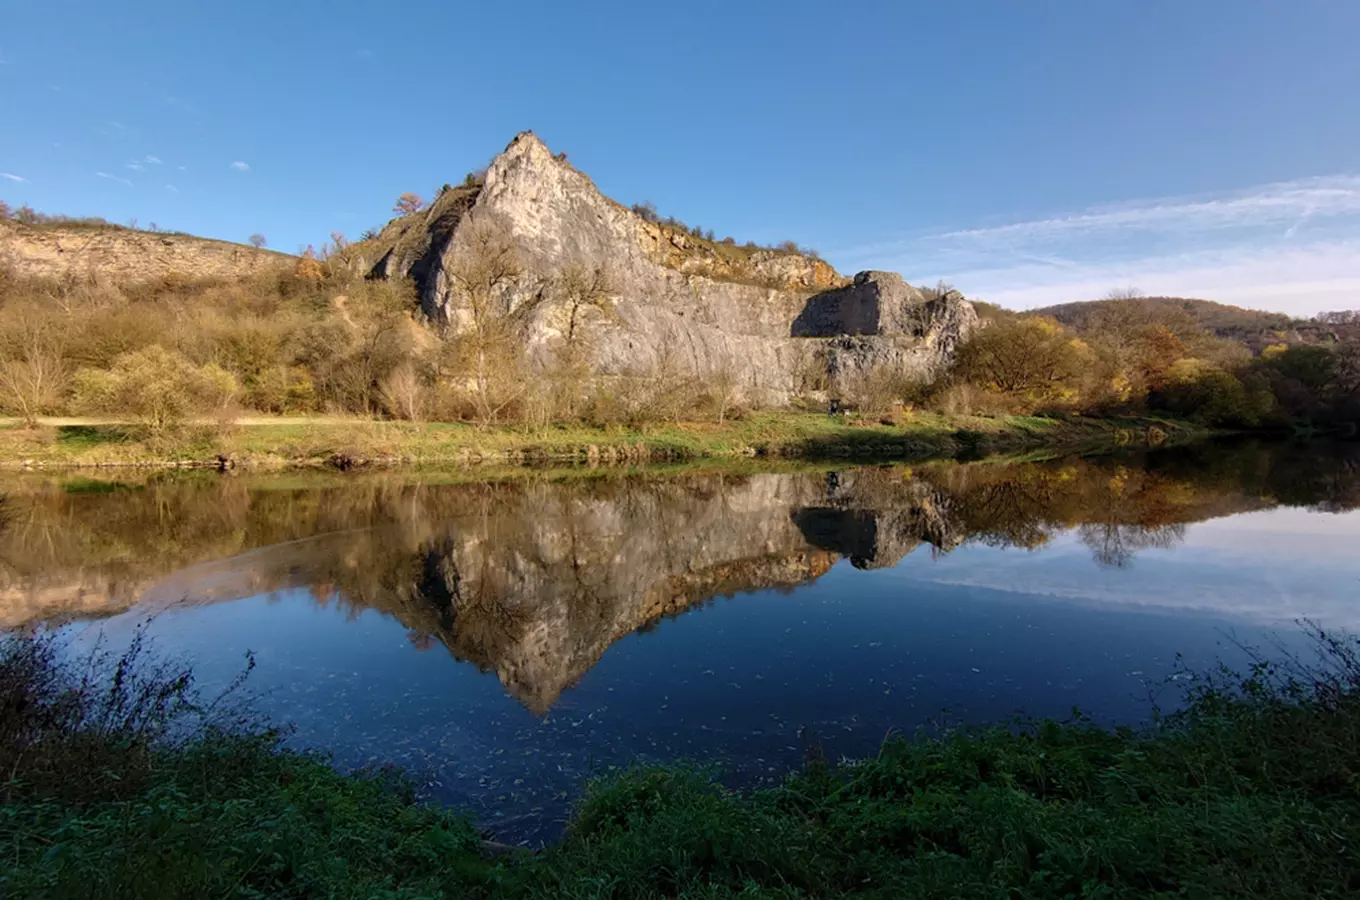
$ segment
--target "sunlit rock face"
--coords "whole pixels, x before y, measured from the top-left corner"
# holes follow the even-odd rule
[[[522,338],[541,356],[565,338],[568,316],[548,286],[555,275],[572,266],[608,272],[610,303],[585,310],[574,336],[589,347],[594,372],[607,376],[666,370],[734,378],[752,399],[777,403],[803,390],[811,380],[887,366],[908,377],[927,378],[946,365],[978,320],[972,306],[955,293],[939,298],[911,286],[894,273],[865,272],[848,281],[822,260],[796,253],[720,246],[645,219],[602,195],[587,176],[553,153],[531,132],[520,134],[491,164],[481,187],[451,189],[430,210],[392,222],[382,240],[394,246],[373,264],[374,275],[415,277],[427,315],[456,329],[468,323],[456,271],[477,252],[477,238],[489,227],[511,236],[524,270],[503,295],[504,308],[522,328]]]

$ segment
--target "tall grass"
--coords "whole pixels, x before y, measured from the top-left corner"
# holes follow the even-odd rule
[[[222,693],[206,699],[195,689],[192,671],[151,653],[142,630],[124,653],[114,654],[101,647],[82,658],[51,636],[9,636],[0,647],[0,854],[0,897],[427,897],[482,880],[473,829],[457,815],[415,806],[401,779],[387,772],[341,776],[321,757],[290,752],[281,747],[278,733],[246,716],[237,700],[253,662]]]
[[[1316,654],[1259,656],[1244,677],[1219,670],[1190,679],[1184,709],[1160,718],[1150,731],[1104,730],[1086,721],[968,730],[917,740],[889,739],[875,758],[831,765],[814,753],[805,769],[775,788],[736,793],[700,773],[676,768],[640,768],[592,784],[563,842],[538,855],[485,862],[472,827],[456,816],[416,806],[393,777],[337,775],[322,759],[284,751],[274,735],[241,723],[179,731],[174,723],[211,721],[213,705],[196,700],[188,673],[147,660],[140,676],[118,660],[92,680],[44,639],[12,637],[0,656],[6,802],[0,810],[0,894],[19,897],[316,897],[747,898],[894,897],[1044,898],[1243,897],[1302,898],[1356,896],[1360,879],[1360,641],[1313,629]]]

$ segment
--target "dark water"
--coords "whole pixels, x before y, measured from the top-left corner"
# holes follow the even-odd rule
[[[409,769],[432,799],[470,807],[503,839],[537,841],[553,836],[585,777],[638,760],[694,759],[715,764],[736,783],[778,778],[816,746],[833,758],[871,753],[888,732],[1030,715],[1064,717],[1076,706],[1105,722],[1145,721],[1152,696],[1174,705],[1177,668],[1240,658],[1238,645],[1294,644],[1301,616],[1335,629],[1360,625],[1360,446],[1237,443],[1118,458],[1021,464],[943,463],[901,467],[537,475],[484,483],[441,483],[438,475],[158,478],[138,483],[36,479],[6,481],[8,525],[0,535],[0,626],[75,618],[83,641],[100,629],[116,644],[148,617],[159,648],[188,657],[208,687],[230,680],[250,649],[260,662],[251,682],[266,715],[295,724],[298,744],[329,748],[340,764],[395,763]]]

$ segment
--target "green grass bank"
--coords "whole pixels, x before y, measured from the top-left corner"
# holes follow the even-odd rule
[[[684,423],[633,429],[568,426],[532,430],[518,427],[481,428],[463,423],[410,423],[353,419],[251,419],[239,424],[186,426],[172,435],[150,436],[134,425],[84,420],[52,420],[34,429],[11,423],[0,426],[0,466],[10,468],[132,466],[190,466],[264,468],[307,466],[545,464],[606,464],[713,458],[767,457],[883,459],[972,458],[996,454],[1097,452],[1194,440],[1211,434],[1204,426],[1172,419],[1144,417],[1111,418],[1010,416],[1006,417],[963,417],[923,413],[904,418],[900,424],[863,423],[843,417],[806,413],[757,413],[723,423]]]
[[[5,800],[0,809],[0,895],[17,897],[640,898],[999,898],[1343,897],[1360,891],[1360,642],[1316,635],[1325,662],[1319,667],[1258,665],[1242,679],[1221,673],[1191,680],[1185,708],[1144,731],[1100,729],[1087,722],[1043,722],[886,742],[876,757],[832,766],[812,749],[805,767],[776,788],[731,792],[702,772],[642,768],[595,783],[581,802],[564,840],[536,854],[488,847],[464,817],[413,803],[399,776],[388,773],[337,774],[322,757],[285,751],[274,734],[251,728],[230,702],[198,700],[190,673],[156,662],[135,645],[130,660],[105,660],[99,678],[86,666],[63,663],[57,646],[45,639],[11,638],[0,655],[0,762]]]

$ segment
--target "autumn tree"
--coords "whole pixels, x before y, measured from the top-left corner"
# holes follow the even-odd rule
[[[1052,402],[1071,399],[1076,395],[1092,356],[1089,347],[1051,320],[1034,317],[1023,317],[1011,322],[999,322],[979,331],[961,347],[955,370],[958,376],[993,392],[1003,394],[1031,409]]]
[[[1165,386],[1155,397],[1157,406],[1211,425],[1255,427],[1274,409],[1275,401],[1268,384],[1259,374],[1242,378],[1209,361],[1196,358],[1178,360],[1167,372]]]
[[[326,278],[326,269],[317,258],[316,252],[313,246],[308,245],[300,256],[294,267],[294,274],[299,280],[319,283]]]
[[[404,192],[398,198],[392,210],[404,215],[414,214],[425,207],[425,201],[418,195],[413,192]]]

